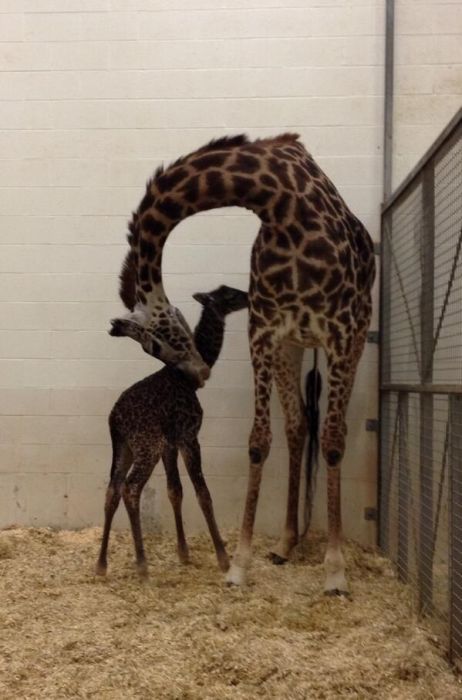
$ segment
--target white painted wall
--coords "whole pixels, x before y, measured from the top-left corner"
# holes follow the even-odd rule
[[[384,0],[0,0],[0,246],[0,525],[19,523],[74,527],[100,523],[110,457],[106,416],[121,390],[158,367],[131,341],[108,337],[109,319],[120,313],[116,278],[125,249],[126,221],[143,194],[144,182],[158,165],[223,134],[247,131],[253,138],[295,129],[377,241],[379,234],[379,205],[381,200]],[[201,436],[204,464],[222,526],[238,525],[242,514],[247,476],[247,441],[252,415],[252,391],[244,312],[231,318],[223,354],[206,389],[200,393],[206,416]],[[240,209],[220,210],[184,222],[170,237],[164,261],[167,293],[193,323],[199,313],[190,293],[224,282],[246,288],[250,248],[258,226],[256,218]],[[364,431],[365,418],[376,416],[376,348],[369,346],[361,366],[349,416],[349,443],[344,468],[344,512],[347,535],[374,542],[374,525],[363,521],[363,508],[375,504],[375,436]],[[257,528],[275,534],[282,525],[286,487],[286,454],[280,410],[274,401],[274,448],[266,465]],[[147,493],[148,513],[157,524],[170,528],[172,523],[160,465]],[[188,530],[203,528],[202,519],[188,485],[185,509]],[[321,476],[316,523],[324,526],[323,480]]]
[[[462,3],[458,0],[397,0],[395,12],[396,29],[395,46],[394,150],[393,167],[393,186],[397,187],[462,105]]]

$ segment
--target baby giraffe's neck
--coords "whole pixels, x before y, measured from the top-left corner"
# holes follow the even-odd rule
[[[206,364],[210,367],[214,365],[220,353],[223,342],[225,323],[225,316],[221,314],[214,308],[203,307],[200,319],[194,331],[194,340],[197,349]]]

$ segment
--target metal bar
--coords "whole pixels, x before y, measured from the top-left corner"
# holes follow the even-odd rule
[[[458,601],[458,591],[462,590],[462,396],[450,396],[449,403],[450,437],[449,454],[449,598],[450,634],[449,633],[450,657],[453,662],[462,662],[462,607]]]
[[[409,396],[405,393],[401,393],[398,398],[399,426],[399,436],[398,447],[399,451],[398,460],[398,545],[397,558],[398,574],[401,580],[405,582],[408,578],[408,542],[409,538],[408,529],[410,488],[409,475],[408,436],[409,408]]]
[[[382,206],[382,212],[387,211],[396,201],[410,185],[413,181],[422,171],[427,164],[442,148],[445,142],[450,139],[462,123],[462,108],[460,108],[436,140],[418,162],[408,175]]]
[[[392,211],[382,217],[381,245],[382,249],[382,254],[380,258],[379,318],[380,340],[379,344],[378,381],[378,387],[385,381],[391,381],[391,358],[389,334],[382,331],[389,326],[390,306],[389,293],[387,298],[384,291],[390,285],[391,273],[391,256],[389,248],[392,235],[391,229],[387,237],[383,234],[385,227],[391,228],[392,218]],[[378,505],[377,528],[377,544],[388,553],[389,543],[389,524],[390,516],[389,512],[391,477],[393,466],[388,455],[388,464],[384,458],[384,451],[385,447],[384,436],[386,434],[383,411],[384,394],[379,396],[378,462],[377,481],[377,501]]]
[[[430,394],[459,395],[462,395],[462,385],[456,384],[430,384],[426,385],[397,383],[389,383],[381,385],[381,391],[386,392],[400,392],[415,393],[419,394],[423,393]]]
[[[423,611],[431,609],[433,596],[433,395],[429,393],[420,393],[420,477],[419,481],[420,493],[419,536],[419,608]],[[423,173],[423,217],[421,231],[421,295],[420,302],[421,380],[422,384],[431,384],[433,376],[434,301],[434,260],[435,238],[435,177],[433,160],[430,160]]]
[[[385,201],[390,197],[392,190],[392,169],[393,147],[393,108],[394,86],[394,28],[395,4],[394,0],[386,0],[386,17],[385,40],[385,80],[384,113],[384,154],[383,187],[383,197]]]

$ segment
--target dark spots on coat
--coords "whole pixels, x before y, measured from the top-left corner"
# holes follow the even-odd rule
[[[328,265],[334,265],[338,262],[335,254],[335,250],[331,244],[324,238],[319,237],[311,240],[306,245],[304,253],[306,257],[310,257],[322,260],[324,262]]]
[[[323,310],[325,306],[325,300],[324,295],[320,292],[316,292],[311,294],[305,295],[303,298],[304,303],[312,310],[315,312],[319,312]]]
[[[336,266],[331,270],[329,279],[327,283],[324,288],[324,291],[329,294],[336,290],[343,281],[343,277],[340,271]]]
[[[252,201],[255,205],[264,207],[274,195],[274,191],[263,189],[259,191],[252,197]]]
[[[293,281],[292,270],[290,266],[288,266],[279,268],[273,272],[270,272],[265,275],[266,280],[273,290],[277,292],[278,294],[293,289]],[[278,303],[291,303],[292,297],[295,295],[290,295],[290,300],[283,301],[282,294],[278,299]]]
[[[303,233],[296,224],[290,224],[286,229],[291,239],[295,246],[299,246],[302,240],[304,235]]]
[[[318,214],[308,202],[305,195],[302,197],[298,197],[296,201],[295,212],[296,219],[297,219],[306,231],[316,231],[321,230],[321,227]]]
[[[275,178],[268,174],[265,173],[260,176],[260,181],[265,187],[269,187],[275,189],[279,186]]]
[[[140,255],[142,259],[146,258],[149,262],[153,261],[156,253],[156,249],[153,243],[141,237],[140,244]]]
[[[152,193],[149,188],[148,188],[138,208],[138,214],[141,215],[148,209],[151,208],[154,203],[154,197]]]
[[[214,199],[222,200],[225,195],[225,185],[224,180],[222,174],[219,170],[211,170],[206,173],[206,180],[208,191],[208,196]]]
[[[158,191],[162,194],[166,192],[171,191],[189,175],[188,170],[183,167],[179,167],[170,169],[165,172],[156,179],[156,184]]]
[[[148,293],[152,292],[152,285],[148,283],[144,284],[142,284],[141,287],[144,292]]]
[[[233,182],[233,186],[235,194],[238,199],[245,199],[255,184],[251,178],[236,175],[232,177]]]
[[[278,299],[277,300],[279,305],[282,306],[296,303],[298,300],[298,296],[293,292],[285,292],[278,295]],[[286,287],[292,286],[291,283],[285,286],[288,286]]]
[[[343,311],[337,315],[337,321],[343,325],[348,326],[351,324],[351,314],[347,311]]]
[[[278,222],[282,222],[287,215],[292,198],[290,194],[284,191],[279,198],[274,208],[274,216]]]
[[[337,325],[333,322],[329,320],[328,325],[329,339],[334,348],[337,355],[342,355],[342,350],[343,338],[340,330]]]
[[[146,214],[141,221],[142,228],[153,236],[158,236],[165,232],[165,227],[163,223],[150,214]]]
[[[277,247],[288,250],[290,247],[290,241],[287,235],[284,231],[278,231],[276,237],[276,243]]]
[[[149,281],[150,277],[150,270],[149,265],[145,264],[143,264],[139,269],[139,278],[140,282],[145,282]]]
[[[205,170],[211,168],[221,168],[225,163],[229,155],[228,153],[220,152],[212,153],[201,156],[191,161],[191,165],[197,170]]]
[[[317,165],[311,158],[307,158],[304,164],[309,174],[314,178],[318,178],[323,174]]]
[[[147,300],[143,292],[139,290],[138,290],[136,294],[137,301],[138,301],[145,305],[147,304]]]
[[[307,178],[306,174],[301,167],[297,164],[293,164],[292,167],[294,177],[298,192],[303,193],[305,192],[307,184]]]
[[[282,185],[285,189],[292,190],[293,188],[292,183],[287,173],[288,169],[288,165],[286,161],[281,161],[274,157],[270,157],[268,161],[268,168]]]
[[[258,259],[260,270],[264,271],[268,269],[274,265],[282,265],[287,264],[288,259],[286,255],[282,255],[275,251],[270,249],[265,249],[260,255]]]
[[[189,178],[185,184],[179,189],[186,201],[193,204],[196,203],[199,197],[199,175],[196,175]]]
[[[353,287],[352,287],[347,286],[342,292],[340,298],[340,305],[345,308],[345,307],[349,307],[355,295],[355,291]]]
[[[235,163],[234,163],[228,167],[229,172],[252,173],[256,172],[261,168],[259,159],[251,155],[243,153],[238,153]]]
[[[157,285],[161,283],[161,277],[160,270],[156,267],[151,267],[151,280],[154,285]]]
[[[314,283],[318,285],[322,284],[325,277],[326,272],[324,268],[320,268],[314,265],[309,264],[307,261],[301,259],[297,259],[297,265],[299,288],[302,291],[311,287]]]
[[[157,203],[157,207],[158,211],[173,221],[177,221],[181,219],[183,214],[183,208],[181,204],[173,200],[171,197],[168,196],[163,199],[160,199]]]

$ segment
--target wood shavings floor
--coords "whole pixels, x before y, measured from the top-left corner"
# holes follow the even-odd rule
[[[77,532],[42,529],[9,529],[0,532],[0,699],[5,700],[96,698],[100,700],[211,700],[273,698],[279,700],[312,700],[336,698],[425,699],[462,698],[462,685],[446,664],[439,642],[413,619],[409,591],[397,581],[387,561],[350,543],[345,547],[353,600],[322,597],[324,537],[314,534],[306,546],[298,550],[290,563],[278,568],[265,559],[271,541],[262,537],[255,538],[255,553],[249,584],[245,589],[226,588],[207,535],[189,538],[193,564],[184,567],[177,562],[174,540],[170,537],[146,536],[151,575],[147,582],[140,581],[135,570],[129,532],[113,532],[107,580],[97,579],[93,574],[101,531],[95,528]],[[233,552],[236,532],[228,537],[228,551]]]

